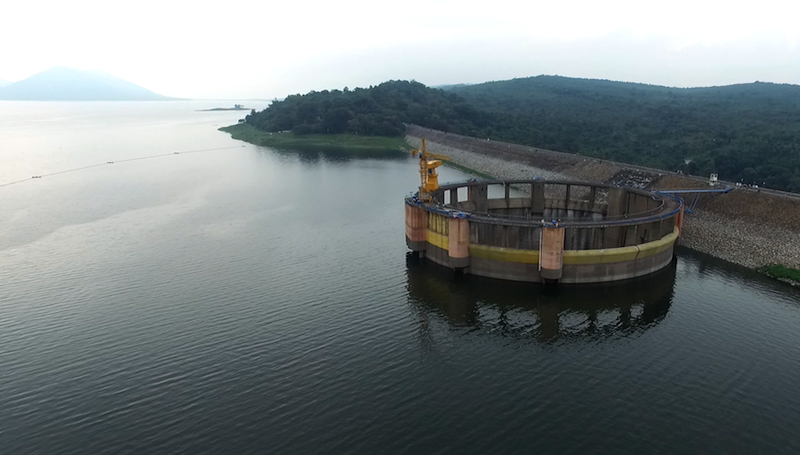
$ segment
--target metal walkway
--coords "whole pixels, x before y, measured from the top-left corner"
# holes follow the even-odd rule
[[[696,206],[702,194],[724,194],[733,191],[734,187],[727,187],[725,188],[701,189],[688,189],[664,190],[656,191],[655,194],[673,195],[684,199],[682,195],[686,194],[689,195],[693,195],[692,201],[686,205],[684,200],[685,206],[684,213],[692,213]]]

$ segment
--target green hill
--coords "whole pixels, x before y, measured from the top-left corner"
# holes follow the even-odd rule
[[[423,125],[437,129],[456,131],[468,134],[488,125],[488,121],[480,122],[480,115],[476,109],[463,101],[459,96],[440,90],[429,88],[417,82],[401,81],[389,81],[374,87],[313,92],[303,95],[292,95],[280,101],[274,101],[266,110],[246,116],[246,122],[263,130],[273,132],[290,130],[296,134],[335,134],[346,133],[364,135],[401,136],[407,123]]]
[[[683,89],[631,83],[550,76],[533,77],[471,85],[450,86],[443,90],[429,88],[416,82],[392,81],[365,89],[324,91],[291,96],[247,117],[247,123],[265,131],[292,131],[297,134],[332,134],[343,133],[389,136],[402,135],[406,123],[445,131],[499,140],[701,175],[717,172],[721,178],[800,192],[800,86],[759,83],[715,87]]]
[[[800,191],[800,86],[756,83],[717,87],[682,89],[631,83],[546,76],[535,77],[453,88],[452,92],[461,96],[473,105],[497,114],[491,130],[482,132],[488,137],[540,147],[702,175],[717,172],[726,179]]]

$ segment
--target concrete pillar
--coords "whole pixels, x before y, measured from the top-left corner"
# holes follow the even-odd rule
[[[604,234],[605,229],[601,227],[591,229],[593,232],[592,244],[591,245],[591,249],[603,249],[605,244],[605,232]]]
[[[545,206],[544,183],[540,182],[534,182],[531,186],[531,209],[530,213],[533,215],[543,215]]]
[[[474,198],[476,210],[479,213],[488,213],[488,185],[484,184],[481,184],[476,186],[471,187],[474,191]]]
[[[406,240],[407,245],[413,252],[421,252],[427,250],[427,222],[428,212],[420,207],[407,204],[405,204]]]
[[[607,217],[618,217],[627,213],[627,191],[623,188],[611,188],[608,193],[608,201]]]
[[[632,199],[631,206],[629,213],[642,213],[655,207],[655,202],[651,197],[644,195],[633,193],[629,193]]]
[[[457,209],[458,207],[458,188],[454,188],[450,190],[450,205]]]
[[[486,184],[479,184],[475,185],[468,186],[468,200],[475,206],[475,211],[479,213],[486,213],[488,204],[488,193]]]
[[[639,225],[634,225],[630,226],[626,226],[624,229],[625,235],[625,243],[621,246],[633,246],[641,244],[639,233]]]
[[[448,234],[449,240],[448,252],[450,265],[454,268],[463,268],[469,266],[469,243],[470,235],[469,222],[463,218],[449,218]]]
[[[628,212],[628,192],[623,188],[611,188],[608,193],[608,202],[607,215],[609,219],[622,219]],[[605,237],[604,242],[605,248],[613,248],[625,246],[625,234],[622,228],[616,227],[610,227],[605,229]]]
[[[559,280],[562,276],[565,229],[557,225],[551,225],[542,227],[542,239],[539,260],[540,274],[543,279],[548,280]]]

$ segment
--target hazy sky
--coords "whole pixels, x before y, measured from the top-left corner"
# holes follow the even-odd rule
[[[352,0],[327,1],[285,0],[279,2],[242,0],[225,2],[171,1],[43,0],[36,2],[5,2],[0,17],[0,78],[16,81],[55,65],[104,70],[167,96],[199,98],[277,97],[318,89],[366,86],[390,79],[415,79],[429,85],[506,79],[542,74],[612,79],[678,86],[717,85],[758,80],[800,84],[800,0],[723,1],[687,0],[657,1],[629,0],[557,1],[417,1],[391,2]]]

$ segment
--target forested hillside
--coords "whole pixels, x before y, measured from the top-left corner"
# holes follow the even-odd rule
[[[429,88],[418,82],[400,81],[389,81],[374,87],[313,92],[303,95],[292,95],[281,101],[274,101],[266,110],[246,116],[247,123],[267,131],[292,131],[297,134],[331,134],[348,133],[365,135],[398,136],[404,133],[406,123],[423,125],[436,129],[471,134],[484,129],[490,121],[483,118],[478,110],[453,93]]]
[[[474,105],[497,114],[486,136],[523,144],[701,175],[718,172],[723,179],[768,185],[774,188],[800,190],[800,86],[757,83],[717,87],[684,89],[607,81],[541,76],[456,88],[452,90]]]
[[[247,117],[248,123],[266,131],[292,130],[296,133],[343,133],[390,136],[402,134],[406,123],[462,134],[482,137],[701,175],[717,172],[721,178],[800,192],[800,86],[758,83],[706,88],[681,89],[639,84],[548,76],[540,76],[466,86],[452,86],[444,90],[432,89],[416,82],[392,81],[366,89],[324,91],[291,96]]]

